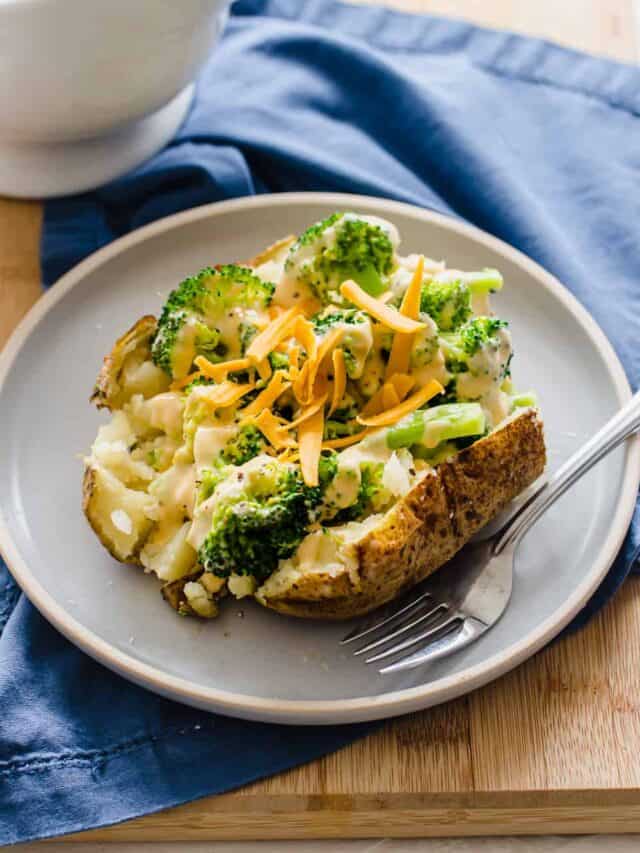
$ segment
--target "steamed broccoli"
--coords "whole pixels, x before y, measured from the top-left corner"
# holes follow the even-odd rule
[[[460,331],[460,341],[463,351],[469,356],[473,356],[478,352],[480,348],[488,345],[497,347],[499,343],[497,336],[498,330],[508,326],[507,322],[498,318],[492,317],[477,317],[464,325]]]
[[[369,462],[360,463],[360,484],[356,501],[344,509],[340,510],[334,518],[334,522],[341,523],[357,520],[361,520],[372,513],[382,511],[392,501],[392,496],[383,484],[384,462]]]
[[[196,355],[201,354],[214,361],[224,359],[234,342],[223,340],[216,323],[226,309],[237,306],[258,310],[266,308],[270,303],[275,285],[260,280],[250,269],[234,265],[224,265],[217,268],[207,267],[195,276],[185,279],[169,296],[162,310],[152,345],[152,357],[154,362],[174,378],[181,378],[187,374]]]
[[[290,361],[287,354],[276,351],[272,351],[268,357],[269,363],[273,371],[280,370],[285,370],[289,368]]]
[[[222,460],[215,460],[212,466],[207,468],[202,469],[198,482],[198,503],[202,503],[210,497],[216,489],[217,485],[227,477],[230,470],[229,466],[224,464]]]
[[[437,324],[442,331],[455,330],[465,322],[471,315],[471,294],[467,285],[460,280],[450,281],[440,281],[434,280],[423,286],[421,293],[420,308],[421,313],[428,314]]]
[[[508,375],[511,358],[510,346],[504,346],[505,342],[499,331],[509,326],[507,322],[498,318],[481,316],[470,319],[456,332],[441,334],[441,342],[447,370],[453,375],[468,372],[477,373],[479,365],[470,361],[481,352],[498,352],[502,347],[504,351],[500,359],[499,370],[495,378],[503,379]],[[485,365],[481,372],[485,372],[489,368]]]
[[[332,306],[315,315],[311,321],[313,323],[314,329],[318,334],[323,334],[334,327],[339,324],[346,325],[353,325],[363,323],[368,320],[367,316],[364,312],[354,308],[340,309]]]
[[[225,446],[221,454],[223,460],[228,463],[239,466],[243,464],[261,453],[266,448],[266,443],[260,430],[254,424],[247,424],[240,427],[237,433]]]
[[[331,293],[337,291],[341,283],[347,279],[353,279],[365,290],[373,295],[380,295],[387,287],[387,278],[395,266],[394,246],[389,236],[382,227],[352,214],[336,213],[308,228],[291,247],[285,263],[285,270],[310,287],[318,299],[326,304],[331,301]]]
[[[238,478],[243,488],[231,490],[217,501],[213,513],[211,529],[199,551],[199,559],[205,569],[221,577],[228,577],[231,573],[253,575],[260,582],[267,578],[277,567],[278,561],[292,556],[315,518],[315,511],[330,480],[335,474],[335,460],[331,457],[323,458],[320,468],[320,485],[311,489],[304,484],[299,467],[260,457],[233,471],[229,476]]]
[[[367,357],[373,345],[373,333],[370,319],[365,313],[356,309],[339,309],[331,306],[312,318],[315,332],[322,335],[338,325],[343,326],[344,332],[339,344],[344,354],[346,374],[351,379],[358,379],[362,375]]]

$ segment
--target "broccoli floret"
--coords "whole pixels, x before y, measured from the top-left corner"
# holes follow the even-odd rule
[[[254,424],[247,424],[239,428],[238,432],[225,446],[221,454],[223,460],[228,463],[238,466],[243,464],[261,453],[266,448],[266,443],[260,430]]]
[[[214,462],[212,467],[202,469],[198,482],[198,504],[206,500],[212,495],[219,483],[223,481],[228,475],[230,468],[219,459]]]
[[[367,314],[357,309],[339,309],[331,307],[321,312],[313,317],[311,321],[313,323],[314,329],[318,334],[323,334],[330,329],[339,324],[355,325],[356,324],[368,322]]]
[[[244,355],[254,337],[258,334],[258,329],[254,324],[246,322],[239,323],[239,330],[241,349],[242,354]]]
[[[419,368],[431,363],[439,350],[439,341],[436,328],[433,320],[427,315],[423,315],[419,318],[427,324],[424,328],[415,333],[410,356],[410,362],[412,367]]]
[[[371,514],[382,510],[388,505],[392,497],[382,483],[384,468],[384,462],[365,462],[360,465],[361,480],[356,501],[348,507],[339,511],[332,521],[340,524],[350,521],[361,520]]]
[[[420,311],[430,316],[442,331],[449,331],[457,329],[470,317],[472,312],[470,291],[467,285],[459,280],[447,282],[432,281],[422,287],[420,305]]]
[[[487,345],[498,346],[499,342],[496,335],[499,329],[509,326],[507,322],[498,318],[490,317],[476,317],[468,322],[461,328],[459,337],[462,350],[469,356],[473,356],[478,352],[480,348]]]
[[[388,234],[380,226],[358,218],[354,214],[335,213],[326,219],[313,225],[303,233],[290,249],[285,265],[285,270],[310,287],[314,294],[325,304],[329,303],[343,281],[353,278],[365,291],[377,296],[387,288],[389,276],[395,266],[394,247]],[[309,257],[309,247],[314,253]]]
[[[221,577],[228,577],[231,573],[252,575],[261,583],[277,568],[279,560],[291,557],[307,532],[327,484],[327,477],[333,477],[331,457],[326,457],[329,461],[321,463],[319,487],[310,488],[305,485],[299,467],[280,463],[275,460],[254,460],[240,469],[234,469],[230,476],[240,477],[244,487],[229,497],[223,497],[217,502],[213,513],[211,530],[199,551],[199,559],[205,569]]]
[[[232,265],[224,265],[217,268],[207,267],[195,276],[185,279],[169,296],[162,310],[152,345],[152,357],[154,362],[174,378],[180,378],[188,373],[195,357],[199,353],[213,360],[225,358],[232,342],[221,340],[220,332],[216,327],[216,322],[226,308],[238,306],[250,309],[261,310],[269,305],[275,288],[273,284],[261,280],[248,268]]]
[[[345,329],[339,345],[343,351],[347,376],[351,379],[357,379],[362,375],[367,357],[373,345],[373,333],[370,319],[365,313],[356,309],[337,309],[333,307],[329,307],[311,319],[317,334],[324,335],[333,327],[341,324]]]
[[[454,376],[469,371],[473,373],[484,373],[488,368],[484,365],[472,360],[482,351],[498,351],[503,343],[499,335],[500,330],[509,326],[506,321],[492,317],[475,317],[465,323],[457,332],[442,334],[440,337],[447,370]],[[500,363],[492,368],[492,375],[496,381],[504,379],[509,373],[512,354],[507,345],[501,354]]]
[[[281,353],[273,350],[268,356],[269,363],[273,371],[280,370],[285,370],[289,368],[289,356],[285,353]]]

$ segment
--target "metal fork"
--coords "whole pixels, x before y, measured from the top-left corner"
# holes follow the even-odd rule
[[[444,657],[462,649],[479,638],[497,622],[505,610],[511,595],[515,554],[521,540],[551,505],[600,460],[640,428],[640,391],[630,401],[546,481],[534,489],[533,494],[512,512],[509,518],[493,535],[473,539],[444,567],[412,590],[402,599],[393,601],[374,612],[343,639],[341,644],[348,645],[364,641],[353,653],[364,657],[367,664],[395,659],[378,671],[383,674],[409,670]]]

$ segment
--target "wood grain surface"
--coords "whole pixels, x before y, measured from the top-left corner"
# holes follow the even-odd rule
[[[640,670],[637,651],[640,647],[640,581],[632,578],[617,597],[583,632],[559,642],[495,683],[451,704],[388,723],[376,734],[333,755],[227,795],[210,798],[103,830],[70,837],[85,841],[236,839],[622,832],[640,831]],[[468,17],[476,22],[553,38],[575,47],[632,61],[637,57],[633,0],[536,0],[395,0],[387,3],[406,9]],[[40,294],[38,260],[41,207],[37,203],[0,200],[0,344]]]

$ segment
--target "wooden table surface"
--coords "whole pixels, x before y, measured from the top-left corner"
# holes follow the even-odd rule
[[[324,759],[226,795],[205,800],[78,837],[84,840],[143,840],[305,837],[640,831],[640,670],[637,652],[640,647],[640,582],[632,578],[615,600],[583,631],[554,645],[499,681],[453,703],[392,722],[376,734]],[[630,61],[638,59],[634,0],[390,0],[388,5],[468,18],[490,26],[503,27],[550,38],[581,49]],[[0,199],[0,345],[40,293],[38,257],[41,204]]]

